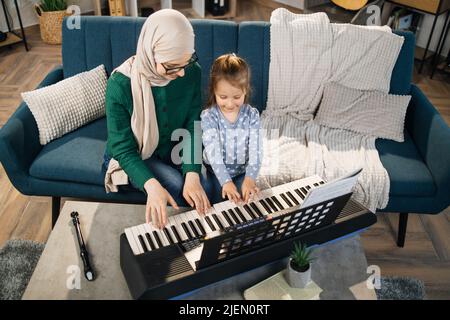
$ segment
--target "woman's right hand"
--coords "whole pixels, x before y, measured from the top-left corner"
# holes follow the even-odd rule
[[[173,198],[167,190],[161,186],[161,184],[155,178],[151,178],[145,183],[144,188],[147,194],[146,213],[146,222],[148,223],[152,222],[153,225],[161,230],[167,223],[167,213],[166,209],[168,203],[173,207],[178,210],[179,208]]]
[[[241,199],[241,197],[239,193],[235,184],[231,181],[225,183],[222,188],[222,196],[224,199],[227,198],[237,204]]]

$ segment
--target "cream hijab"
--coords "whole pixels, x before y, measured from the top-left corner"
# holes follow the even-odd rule
[[[151,86],[166,86],[170,81],[158,74],[156,68],[156,63],[163,63],[169,61],[181,59],[184,55],[194,53],[194,34],[192,26],[186,17],[178,11],[170,9],[162,9],[153,14],[144,22],[138,41],[136,55],[131,57],[113,71],[122,73],[130,78],[133,101],[133,112],[131,118],[131,127],[143,160],[149,158],[157,147],[159,140],[159,133],[154,102]],[[115,159],[111,159],[105,177],[105,186],[106,192],[118,192],[118,185],[128,184],[128,177]]]

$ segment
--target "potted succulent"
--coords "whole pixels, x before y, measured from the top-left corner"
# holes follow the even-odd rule
[[[307,286],[311,279],[311,262],[315,259],[311,257],[311,250],[307,248],[306,244],[300,244],[294,243],[294,248],[291,253],[287,268],[287,281],[290,286],[296,288],[303,288]]]
[[[65,16],[70,14],[66,13],[67,5],[66,0],[40,0],[40,4],[35,4],[35,9],[37,14],[39,18],[41,37],[44,42],[51,44],[61,44],[62,40],[62,23]]]

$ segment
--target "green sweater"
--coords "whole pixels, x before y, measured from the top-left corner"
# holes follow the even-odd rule
[[[188,129],[192,138],[182,142],[183,148],[190,148],[191,161],[185,161],[187,156],[182,158],[181,168],[183,175],[191,171],[200,173],[202,164],[195,164],[194,159],[201,159],[201,135],[194,127],[194,122],[200,120],[201,106],[201,69],[197,63],[185,69],[185,76],[172,81],[164,87],[151,87],[154,99],[159,132],[159,142],[154,154],[158,155],[162,159],[169,158],[173,148],[180,141],[171,141],[171,136],[173,131],[180,128]],[[108,80],[106,92],[106,112],[108,137],[106,150],[108,155],[118,161],[120,165],[134,184],[144,191],[144,183],[155,176],[142,160],[138,150],[138,146],[131,128],[131,117],[133,110],[133,104],[130,78],[116,71]],[[196,145],[197,141],[200,145]]]

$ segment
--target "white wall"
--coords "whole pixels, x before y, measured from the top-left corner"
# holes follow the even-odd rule
[[[38,17],[34,10],[34,4],[40,1],[38,0],[17,0],[22,21],[24,27],[33,25],[38,24]],[[67,0],[68,5],[74,4],[79,5],[82,13],[88,12],[94,10],[94,0]],[[13,25],[13,29],[19,29],[20,27],[19,22],[17,16],[15,5],[13,0],[6,0],[5,2],[8,7],[8,10],[14,21]],[[0,30],[6,33],[7,29],[7,25],[4,16],[3,10],[0,5]]]
[[[427,43],[430,32],[433,24],[434,16],[426,14],[422,21],[420,26],[421,28],[419,31],[418,36],[416,40],[419,47],[425,48]],[[430,45],[430,50],[435,51],[444,22],[445,22],[446,14],[442,14],[439,18],[436,24],[435,31],[434,29],[433,37],[432,41]],[[447,37],[444,47],[441,54],[446,57],[450,48],[450,33]]]

